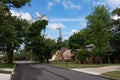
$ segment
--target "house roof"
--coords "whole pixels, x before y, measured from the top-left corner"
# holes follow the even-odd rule
[[[96,46],[94,44],[90,44],[85,46],[87,48],[94,48]]]
[[[64,53],[67,49],[68,48],[61,48],[61,53]]]

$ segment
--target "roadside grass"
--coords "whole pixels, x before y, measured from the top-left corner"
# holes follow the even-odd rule
[[[9,71],[0,70],[0,73],[7,74],[11,74],[13,72]]]
[[[53,66],[65,68],[93,68],[98,67],[111,66],[118,66],[119,65],[120,67],[120,64],[81,64],[69,62],[64,62],[52,61],[53,62],[49,62],[51,63],[47,65]]]
[[[120,71],[110,71],[112,72],[108,72],[101,75],[103,75],[109,77],[117,78],[120,79]]]
[[[14,65],[16,64],[10,64],[4,63],[0,63],[0,68],[14,68]]]

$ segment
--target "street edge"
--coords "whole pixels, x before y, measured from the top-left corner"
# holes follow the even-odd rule
[[[12,80],[12,75],[13,77],[16,67],[16,62],[15,65],[11,74],[10,73],[10,77],[9,80]]]
[[[68,68],[66,68],[54,66],[47,64],[48,66],[57,68],[62,69],[73,71],[75,72],[88,74],[94,76],[96,76],[109,79],[112,80],[120,80],[120,79],[107,76],[101,75],[96,75],[83,72],[79,71],[75,71]]]

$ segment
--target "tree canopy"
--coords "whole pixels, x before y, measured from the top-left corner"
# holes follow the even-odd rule
[[[28,22],[15,16],[12,16],[10,10],[11,7],[15,8],[19,8],[25,5],[25,4],[30,2],[30,0],[23,0],[25,1],[21,0],[23,1],[17,0],[3,0],[1,1],[0,2],[0,18],[1,16],[0,23],[1,21],[0,26],[0,47],[3,48],[4,48],[4,49],[7,53],[8,61],[7,59],[8,63],[12,63],[13,55],[13,53],[14,49],[15,49],[20,46],[21,42],[22,44],[23,31],[25,30],[23,30],[27,23]]]

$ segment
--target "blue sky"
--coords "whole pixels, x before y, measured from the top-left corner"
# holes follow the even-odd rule
[[[117,7],[120,7],[120,0],[31,0],[31,6],[29,6],[27,5],[19,9],[11,9],[12,14],[18,16],[20,16],[20,14],[23,19],[26,19],[30,21],[34,21],[36,20],[38,16],[44,15],[47,17],[45,17],[49,22],[46,28],[46,36],[53,39],[57,39],[59,36],[59,31],[55,28],[59,27],[62,28],[62,35],[63,39],[68,39],[68,37],[72,35],[75,32],[77,32],[86,27],[86,22],[85,18],[91,13],[95,6],[99,5],[103,5],[102,4],[111,9],[109,10],[111,11]]]

